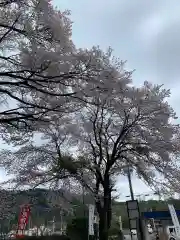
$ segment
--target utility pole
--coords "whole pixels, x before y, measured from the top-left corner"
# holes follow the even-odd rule
[[[60,209],[60,231],[61,233],[60,234],[62,235],[62,209]]]
[[[82,188],[82,197],[83,211],[83,217],[87,216],[86,215],[85,210],[85,187],[83,183]],[[84,174],[82,170],[83,168],[83,163],[81,163],[81,177],[83,181],[84,177]]]
[[[132,184],[131,177],[131,170],[128,164],[127,169],[127,175],[129,184],[129,188],[130,192],[131,200],[134,200],[134,196]]]
[[[52,225],[52,229],[54,235],[55,229],[55,215],[53,218]]]

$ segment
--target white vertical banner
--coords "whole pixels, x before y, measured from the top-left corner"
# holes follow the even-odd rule
[[[89,235],[94,236],[94,216],[95,206],[91,204],[89,206],[89,220],[88,225],[89,225],[88,229]]]
[[[180,237],[180,226],[178,218],[175,210],[173,205],[172,204],[168,204],[168,206],[172,220],[172,221],[174,225],[177,236]]]

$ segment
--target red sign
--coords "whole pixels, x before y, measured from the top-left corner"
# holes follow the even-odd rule
[[[28,205],[24,205],[21,209],[21,211],[19,217],[18,226],[17,233],[17,237],[24,237],[24,232],[25,228],[28,223],[29,218],[30,214],[30,206]]]

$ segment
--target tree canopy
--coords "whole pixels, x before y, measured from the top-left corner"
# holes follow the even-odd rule
[[[72,41],[72,23],[69,17],[69,11],[62,12],[54,8],[49,0],[33,0],[29,1],[19,0],[1,1],[0,10],[0,46],[1,50],[0,55],[0,102],[1,106],[0,119],[1,127],[9,125],[9,127],[23,128],[32,127],[32,122],[48,119],[48,115],[58,111],[63,112],[70,108],[74,108],[78,107],[77,99],[83,99],[83,90],[87,82],[91,78],[96,77],[94,67],[90,62],[95,63],[95,58],[91,55],[91,51],[76,48]]]
[[[106,240],[111,226],[112,210],[112,195],[118,175],[125,174],[125,168],[129,166],[150,186],[159,191],[179,191],[179,180],[180,127],[176,123],[177,115],[169,104],[170,90],[166,89],[161,85],[153,84],[146,81],[139,88],[133,85],[133,72],[126,70],[125,63],[113,57],[112,48],[102,51],[98,46],[90,49],[77,49],[71,39],[71,23],[68,12],[61,12],[53,7],[49,1],[13,1],[0,4],[1,20],[0,26],[2,30],[0,42],[1,50],[0,62],[1,66],[0,79],[1,107],[5,107],[0,114],[0,121],[4,139],[10,143],[16,144],[16,148],[0,151],[0,163],[12,177],[8,182],[17,187],[36,187],[43,184],[47,187],[59,188],[68,187],[72,191],[91,195],[99,216],[100,222],[99,227],[101,240]],[[26,131],[26,135],[22,128],[31,126],[31,132]],[[18,128],[18,132],[13,129]]]

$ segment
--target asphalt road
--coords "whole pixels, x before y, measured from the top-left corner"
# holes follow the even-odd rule
[[[124,235],[125,239],[126,240],[131,240],[131,236],[129,235]],[[133,240],[137,240],[137,236],[133,236]]]
[[[124,235],[125,239],[126,240],[131,240],[131,236],[129,235]],[[149,238],[149,240],[154,240],[154,238],[155,240],[154,235],[150,235]],[[137,236],[133,236],[132,240],[133,238],[133,240],[137,240]]]

